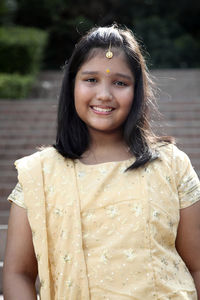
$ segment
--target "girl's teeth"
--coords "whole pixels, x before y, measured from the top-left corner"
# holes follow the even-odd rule
[[[108,112],[112,111],[112,108],[103,108],[97,107],[93,107],[94,110],[101,112]]]

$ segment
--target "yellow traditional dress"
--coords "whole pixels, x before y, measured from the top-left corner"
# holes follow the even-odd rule
[[[198,300],[193,280],[185,264],[177,252],[175,246],[175,242],[179,220],[179,210],[193,204],[200,199],[200,183],[186,154],[173,145],[160,145],[157,149],[161,155],[157,160],[135,170],[125,171],[133,162],[134,158],[124,161],[103,163],[95,165],[86,165],[77,160],[65,159],[52,147],[16,161],[19,183],[8,199],[26,208],[30,225],[32,230],[34,247],[38,263],[42,300],[126,300],[130,299],[137,300]]]

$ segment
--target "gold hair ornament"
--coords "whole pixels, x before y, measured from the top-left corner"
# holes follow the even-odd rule
[[[113,52],[111,50],[111,45],[110,43],[108,51],[106,52],[106,56],[109,60],[110,59],[113,57]]]

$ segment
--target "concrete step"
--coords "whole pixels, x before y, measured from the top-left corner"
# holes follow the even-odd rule
[[[6,241],[7,229],[7,225],[0,225],[0,293],[2,293],[2,284],[3,278],[2,274],[3,264],[5,249]]]
[[[0,225],[0,295],[2,292],[2,281],[3,283],[2,276],[3,264],[5,252],[6,240],[7,236],[7,232],[8,226],[6,225]],[[39,290],[39,280],[37,277],[36,286],[37,290]]]
[[[1,244],[0,249],[0,261],[3,261],[4,257],[5,249],[6,242],[7,228],[9,226],[5,225],[0,225],[0,246]]]
[[[200,84],[200,69],[166,69],[164,70],[151,70],[151,74],[154,80],[158,86],[162,91],[160,93],[160,97],[165,101],[176,100],[176,102],[190,101],[191,103],[193,100],[197,101],[200,97],[200,92],[199,88]],[[42,72],[38,77],[38,79],[30,95],[29,99],[52,99],[57,100],[59,95],[63,73],[62,69],[61,71],[50,71]]]
[[[1,211],[0,212],[0,226],[3,225],[8,224],[9,212],[9,205],[8,207]]]

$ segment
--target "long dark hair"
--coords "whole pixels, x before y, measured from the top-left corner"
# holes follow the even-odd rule
[[[96,48],[103,49],[108,49],[110,45],[123,51],[129,66],[134,76],[135,81],[134,94],[134,100],[131,109],[123,127],[123,133],[124,139],[131,152],[136,157],[136,161],[128,169],[136,168],[143,165],[147,162],[155,159],[159,156],[152,146],[159,141],[171,142],[170,137],[157,137],[153,132],[150,125],[149,116],[149,112],[155,99],[154,94],[153,83],[150,77],[145,61],[138,44],[132,32],[128,29],[122,29],[114,25],[109,27],[102,27],[94,28],[87,33],[75,46],[74,50],[71,57],[65,67],[65,71],[60,95],[58,111],[57,126],[57,135],[55,147],[59,153],[65,157],[75,159],[80,158],[83,153],[88,149],[90,142],[90,136],[86,125],[79,117],[76,111],[74,101],[74,85],[76,74],[84,62],[90,57],[92,50]]]

